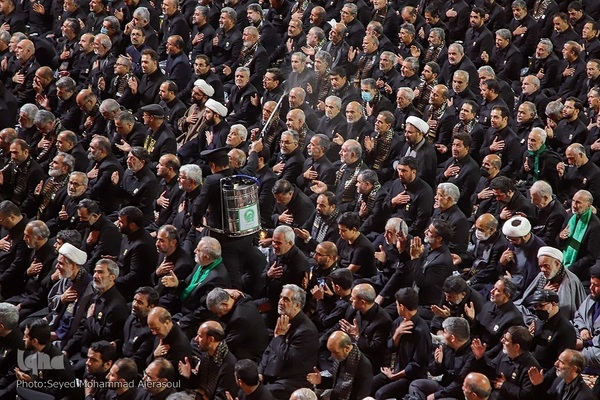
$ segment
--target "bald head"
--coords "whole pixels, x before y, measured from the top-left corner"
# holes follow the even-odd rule
[[[488,399],[491,393],[491,385],[489,379],[484,375],[480,373],[473,372],[468,374],[465,378],[463,385],[463,391],[466,399]]]

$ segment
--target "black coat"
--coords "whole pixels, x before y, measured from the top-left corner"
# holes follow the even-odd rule
[[[117,210],[119,204],[118,187],[112,184],[111,177],[116,170],[118,172],[120,177],[123,176],[124,171],[121,165],[115,156],[111,154],[98,162],[91,162],[88,168],[88,172],[92,169],[98,167],[98,172],[97,177],[89,180],[88,186],[90,193],[90,199],[97,201],[104,213],[109,214]]]
[[[120,248],[120,253],[117,262],[119,266],[120,272],[119,276],[116,280],[116,286],[127,301],[132,300],[136,289],[141,286],[151,285],[151,276],[157,264],[158,256],[155,245],[155,241],[145,229],[139,228],[138,230],[123,237]]]
[[[567,212],[561,203],[555,198],[546,206],[542,210],[536,207],[535,212],[536,210],[535,222],[532,227],[532,232],[550,246],[556,246],[556,238],[562,229],[567,216]]]
[[[439,248],[429,251],[428,254],[424,254],[419,258],[410,261],[414,282],[419,289],[419,305],[426,306],[436,305],[440,303],[445,296],[441,288],[446,278],[451,275],[454,268],[452,257],[447,245],[444,244]]]
[[[220,318],[220,322],[224,324],[226,336],[225,340],[231,352],[235,355],[237,359],[250,359],[256,362],[260,362],[262,355],[268,344],[268,336],[265,324],[257,308],[251,299],[246,297],[236,299],[231,311]]]

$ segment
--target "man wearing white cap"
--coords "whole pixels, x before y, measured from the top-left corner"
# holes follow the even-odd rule
[[[191,140],[178,150],[178,154],[181,160],[182,164],[186,164],[195,163],[200,161],[199,155],[202,151],[220,148],[225,146],[226,139],[230,129],[230,125],[225,119],[228,112],[226,107],[219,102],[213,99],[208,99],[205,104],[204,117],[205,124],[204,133],[199,132],[195,139]]]
[[[85,318],[87,310],[85,306],[93,296],[92,277],[83,267],[87,260],[87,254],[69,243],[64,243],[60,248],[56,268],[60,278],[51,289],[48,296],[48,306],[50,313],[47,317],[54,336],[61,344],[61,349],[78,329],[80,324]]]
[[[556,248],[548,246],[541,246],[537,253],[537,258],[540,271],[518,299],[515,299],[515,304],[523,314],[524,319],[527,325],[533,320],[533,309],[529,308],[536,290],[543,288],[550,289],[558,293],[559,300],[560,312],[563,316],[569,320],[573,318],[575,313],[585,298],[586,294],[582,283],[574,274],[563,266],[563,252]]]
[[[212,86],[202,79],[197,79],[194,83],[191,94],[192,105],[187,109],[182,117],[177,122],[178,129],[182,135],[178,137],[178,144],[182,145],[193,139],[198,135],[200,126],[205,122],[204,113],[206,101],[212,97],[214,93]]]
[[[418,176],[433,187],[435,183],[437,168],[437,157],[435,149],[432,144],[428,142],[425,138],[429,128],[426,122],[417,116],[409,116],[406,120],[404,131],[405,139],[405,143],[403,147],[400,151],[401,156],[412,156],[417,160],[418,170]]]
[[[518,292],[512,299],[520,298],[524,289],[527,288],[539,271],[537,258],[538,250],[546,244],[539,238],[531,232],[531,225],[527,218],[517,216],[508,220],[502,227],[502,232],[506,237],[509,242],[507,248],[502,254],[499,264],[501,275],[510,275],[512,282],[516,284],[518,288]]]

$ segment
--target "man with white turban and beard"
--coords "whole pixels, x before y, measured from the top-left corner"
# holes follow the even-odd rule
[[[585,298],[586,294],[583,285],[576,275],[564,267],[563,262],[563,252],[551,246],[544,246],[539,248],[537,255],[540,272],[523,292],[522,298],[515,300],[515,304],[522,313],[526,324],[530,324],[533,319],[533,308],[532,300],[537,290],[548,289],[558,293],[560,312],[565,318],[570,320],[574,317],[575,313]]]

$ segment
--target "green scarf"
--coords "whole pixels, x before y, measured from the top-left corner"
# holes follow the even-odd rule
[[[182,294],[182,300],[186,300],[196,287],[202,283],[206,279],[208,275],[216,266],[222,262],[222,257],[220,257],[208,265],[204,267],[199,266],[196,270],[189,285],[185,288]]]
[[[576,261],[578,251],[584,236],[587,230],[590,219],[592,215],[592,209],[591,207],[579,217],[577,215],[573,215],[568,222],[568,226],[570,234],[569,238],[567,240],[567,246],[563,253],[563,263],[566,269],[567,268]]]
[[[538,180],[539,170],[539,160],[540,156],[546,152],[547,148],[545,142],[538,150],[534,151],[532,151],[528,150],[528,154],[533,157],[533,163],[534,163],[532,172],[534,182]]]

